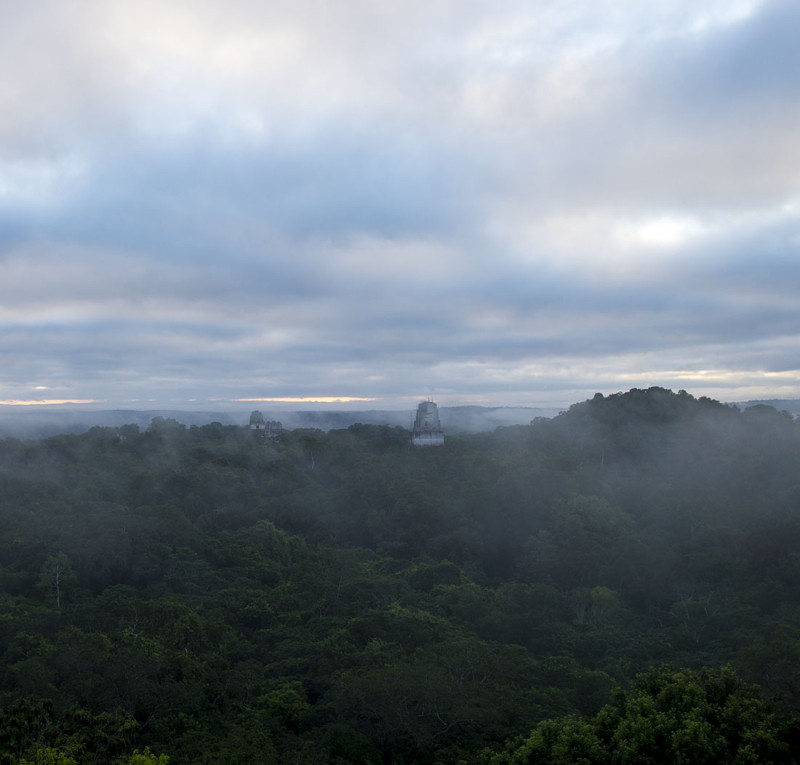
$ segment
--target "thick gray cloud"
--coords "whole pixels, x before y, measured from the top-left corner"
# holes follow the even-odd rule
[[[412,405],[416,396],[433,395],[446,402],[567,403],[595,392],[659,384],[730,400],[758,396],[799,396],[800,168],[800,58],[794,41],[800,14],[791,0],[638,3],[633,0],[493,4],[483,1],[386,4],[193,0],[44,2],[0,9],[0,112],[0,400],[98,399],[119,405],[138,400],[167,405],[248,398],[342,396],[382,398],[383,405]]]

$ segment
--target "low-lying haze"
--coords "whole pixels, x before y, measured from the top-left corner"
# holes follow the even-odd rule
[[[420,396],[443,404],[563,406],[593,394],[657,385],[727,400],[800,397],[800,262],[800,48],[800,5],[791,0],[611,1],[339,3],[157,0],[44,0],[0,5],[0,402],[83,401],[124,408],[248,406],[267,409],[273,399],[358,399],[357,408],[413,409]]]

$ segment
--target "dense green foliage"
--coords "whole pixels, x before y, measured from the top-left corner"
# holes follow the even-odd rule
[[[790,760],[789,744],[790,726],[777,718],[771,706],[764,701],[756,687],[744,684],[730,667],[714,670],[675,672],[663,666],[639,677],[636,687],[629,692],[616,691],[613,703],[606,706],[591,720],[575,717],[542,721],[523,742],[511,742],[500,754],[486,753],[485,765],[516,765],[566,763],[589,765],[671,763],[690,765],[776,765]]]
[[[358,425],[335,431],[295,430],[270,441],[236,426],[186,427],[158,418],[149,427],[95,428],[81,435],[0,443],[0,746],[5,762],[147,763],[314,763],[639,762],[789,762],[797,755],[793,724],[800,700],[800,425],[768,406],[740,411],[682,393],[653,389],[591,399],[548,421],[448,440],[442,448],[414,449],[402,428]],[[647,735],[662,752],[668,739],[680,754],[657,761],[643,754]],[[733,705],[724,713],[707,713],[709,688],[717,689]],[[687,669],[641,675],[663,663]]]

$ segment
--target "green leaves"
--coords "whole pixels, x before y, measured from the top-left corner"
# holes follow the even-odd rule
[[[126,762],[125,765],[168,765],[169,761],[169,757],[165,755],[156,755],[152,753],[148,747],[146,747],[143,752],[135,751]]]
[[[295,679],[290,681],[274,681],[271,685],[270,690],[260,696],[256,700],[256,705],[266,710],[270,717],[277,719],[286,727],[292,730],[297,730],[303,715],[309,711],[311,707],[301,683]]]
[[[70,560],[66,554],[60,553],[48,557],[40,570],[38,584],[56,610],[60,613],[68,598],[77,579]]]
[[[159,420],[147,431],[105,429],[33,442],[0,442],[0,705],[28,695],[32,705],[55,701],[27,733],[0,718],[17,757],[67,757],[91,763],[89,751],[116,741],[99,762],[125,765],[135,747],[143,761],[231,763],[259,761],[462,765],[488,744],[527,737],[489,756],[503,762],[669,762],[769,761],[787,740],[782,722],[728,675],[702,674],[696,667],[733,661],[791,712],[800,710],[797,637],[800,620],[796,465],[800,459],[800,428],[788,418],[759,410],[744,416],[730,408],[657,389],[593,399],[556,418],[489,434],[450,438],[442,450],[412,450],[404,430],[360,425],[340,431],[288,431],[268,443],[237,427],[186,428]],[[630,685],[636,673],[668,659],[696,670],[648,674],[598,714],[615,684]]]
[[[107,712],[95,715],[85,709],[75,708],[60,712],[51,702],[22,699],[0,708],[0,762],[22,765],[108,765],[167,765],[166,757],[157,757],[146,750],[143,760],[135,760],[136,751],[129,761],[133,739],[140,726],[129,716],[120,712]]]
[[[723,765],[753,763],[768,765],[786,762],[787,744],[785,731],[771,706],[761,698],[757,688],[744,683],[730,667],[696,672],[659,667],[640,677],[631,692],[616,692],[614,700],[590,720],[573,716],[541,722],[522,744],[511,748],[499,760],[510,765],[578,763],[585,765],[646,765],[660,763],[688,765]]]

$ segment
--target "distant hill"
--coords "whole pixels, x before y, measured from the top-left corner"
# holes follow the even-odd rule
[[[173,411],[169,410],[89,410],[76,408],[14,407],[0,407],[0,437],[10,437],[26,439],[47,437],[55,435],[81,433],[97,426],[104,427],[117,427],[127,424],[135,424],[144,430],[155,417],[173,418],[186,425],[203,425],[216,421],[226,424],[244,424],[242,416],[234,413]]]
[[[171,418],[187,426],[200,426],[219,421],[222,425],[246,425],[249,421],[250,410],[226,411],[140,410],[119,409],[111,410],[90,410],[79,408],[37,408],[2,406],[0,410],[0,438],[9,437],[24,439],[47,437],[60,434],[81,433],[93,427],[117,427],[127,424],[134,424],[145,430],[155,417]],[[504,426],[527,424],[536,417],[553,417],[561,410],[553,408],[457,406],[459,407],[440,407],[440,418],[446,434],[485,432]],[[355,423],[398,426],[410,428],[413,410],[320,411],[262,411],[266,419],[279,420],[286,429],[315,428],[326,431],[346,428]]]
[[[94,410],[77,407],[26,407],[0,406],[0,438],[10,437],[24,439],[48,437],[61,434],[82,433],[93,427],[117,427],[127,424],[134,424],[145,430],[156,417],[171,418],[187,426],[202,426],[215,421],[225,425],[247,425],[251,409],[243,409],[223,411],[154,409],[150,410],[119,409],[105,410]],[[441,422],[446,435],[487,432],[502,427],[528,424],[536,417],[552,418],[561,412],[563,408],[455,406],[439,408]],[[273,411],[262,410],[266,419],[280,421],[286,429],[314,428],[326,431],[346,428],[355,423],[397,426],[410,429],[414,410],[385,410],[375,409],[358,411],[336,410]],[[772,406],[779,411],[788,411],[794,416],[800,416],[800,399],[768,399],[732,403],[741,410],[758,405]]]
[[[768,399],[766,400],[753,400],[745,402],[737,402],[736,406],[742,409],[753,406],[760,405],[764,405],[773,407],[779,411],[787,411],[794,416],[800,415],[800,399]]]

